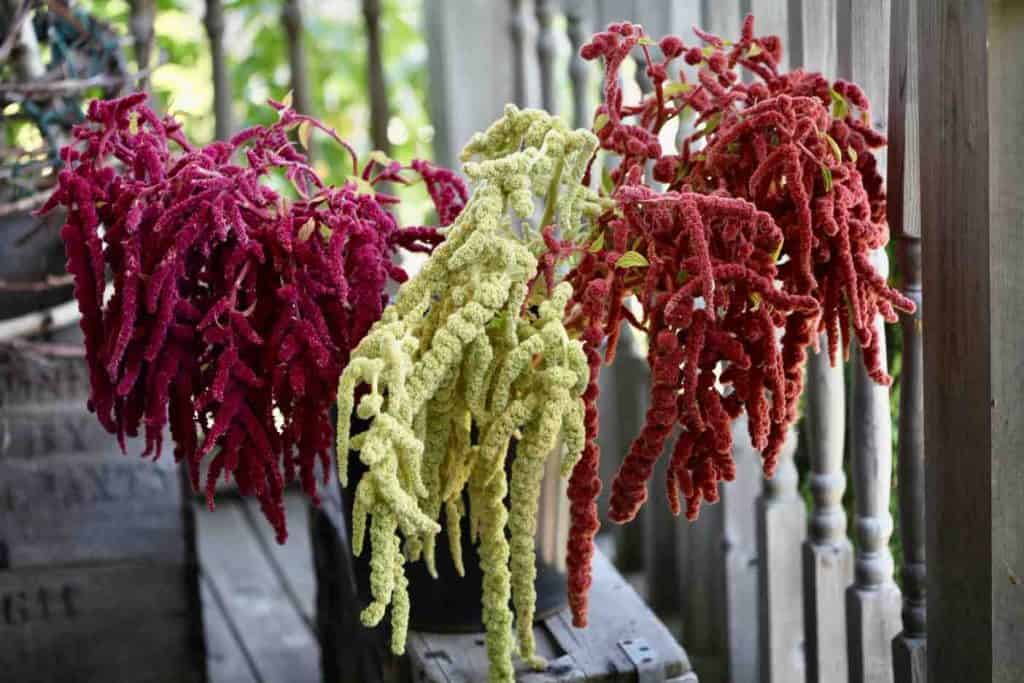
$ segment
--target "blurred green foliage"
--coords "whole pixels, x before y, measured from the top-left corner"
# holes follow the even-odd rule
[[[304,41],[313,114],[351,143],[364,159],[373,148],[369,139],[369,104],[365,24],[359,0],[303,3]],[[214,134],[212,66],[207,35],[203,23],[205,4],[200,0],[158,0],[155,24],[157,58],[165,62],[152,76],[151,89],[157,111],[171,111],[183,120],[188,136],[199,144],[211,141]],[[281,17],[281,0],[224,0],[225,43],[232,90],[234,129],[239,130],[251,125],[269,123],[276,115],[266,104],[267,98],[282,99],[290,89],[287,36]],[[432,158],[432,135],[427,102],[427,46],[422,32],[421,0],[382,0],[381,24],[382,48],[391,115],[387,131],[393,158],[407,163],[414,158]],[[348,155],[324,135],[313,135],[312,145],[316,168],[331,183],[342,183],[351,170]],[[129,37],[129,7],[126,0],[84,0],[83,6]],[[423,222],[430,206],[423,187],[401,189],[400,220],[409,223]]]

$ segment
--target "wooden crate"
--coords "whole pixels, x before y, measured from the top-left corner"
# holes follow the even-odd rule
[[[133,681],[191,683],[207,679],[192,511],[184,482],[169,453],[156,464],[137,457],[142,444],[131,441],[128,454],[121,455],[113,438],[105,433],[85,407],[88,377],[81,357],[16,352],[0,349],[0,668],[4,678],[21,682]]]

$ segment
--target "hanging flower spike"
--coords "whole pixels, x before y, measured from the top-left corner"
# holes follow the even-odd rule
[[[681,492],[688,519],[696,518],[701,502],[718,500],[718,482],[734,478],[730,422],[747,411],[752,441],[763,453],[765,474],[771,477],[789,425],[796,420],[807,346],[816,343],[819,331],[827,332],[832,356],[856,334],[871,377],[887,384],[873,327],[876,316],[895,321],[896,310],[913,311],[913,304],[889,287],[868,256],[887,242],[884,188],[872,150],[884,144],[884,137],[870,129],[867,99],[857,86],[799,70],[780,74],[781,42],[776,36],[757,37],[749,15],[735,43],[695,29],[702,45],[687,46],[682,39],[669,35],[655,46],[635,24],[613,24],[581,48],[583,59],[604,59],[603,101],[596,109],[594,127],[602,146],[616,161],[610,172],[617,207],[602,214],[580,261],[566,277],[575,289],[567,323],[571,333],[580,333],[592,371],[586,398],[587,443],[568,490],[573,505],[569,563],[571,605],[576,625],[584,625],[598,490],[596,379],[602,343],[611,361],[623,318],[651,339],[652,399],[645,422],[613,484],[609,515],[615,522],[631,521],[647,496],[646,482],[674,426],[680,431],[668,469],[668,500],[674,512],[681,511]],[[624,103],[618,73],[626,57],[639,51],[653,88],[636,105]],[[677,153],[663,153],[657,143],[666,123],[675,118],[688,130]],[[652,159],[654,179],[667,187],[663,192],[647,187],[644,170]],[[635,296],[643,315],[635,315],[624,303]],[[697,72],[689,78],[681,62]],[[754,77],[744,83],[740,70]]]
[[[147,455],[160,456],[164,430],[169,425],[177,460],[186,463],[194,489],[199,489],[200,463],[209,456],[206,492],[211,508],[217,477],[233,475],[242,494],[256,496],[280,543],[287,536],[281,492],[295,477],[316,502],[315,465],[327,465],[330,440],[329,407],[349,351],[379,315],[386,280],[405,277],[390,261],[399,247],[428,251],[440,238],[432,228],[401,229],[371,187],[378,181],[403,182],[397,164],[368,163],[363,175],[371,180],[326,187],[289,135],[295,130],[302,145],[314,129],[337,139],[337,135],[319,122],[272,101],[280,116],[272,126],[246,129],[228,141],[197,148],[188,142],[174,118],[160,118],[146,106],[144,93],[90,104],[85,123],[74,130],[74,142],[62,151],[65,163],[55,192],[42,211],[61,205],[68,209],[63,236],[82,318],[91,383],[90,407],[120,442],[144,429]],[[422,163],[419,171],[445,185],[445,217],[456,215],[461,205],[457,179]],[[282,171],[290,186],[287,197],[270,188],[267,175]],[[113,273],[113,296],[104,304],[104,270]]]
[[[491,681],[508,683],[514,679],[511,603],[515,604],[519,655],[533,666],[542,667],[533,642],[536,513],[544,461],[564,436],[563,472],[568,474],[583,448],[583,394],[590,372],[580,342],[571,340],[562,321],[572,290],[568,284],[540,287],[538,258],[551,243],[576,239],[584,233],[583,220],[600,212],[600,203],[580,182],[597,145],[592,133],[568,130],[559,120],[538,111],[507,108],[503,117],[468,144],[463,154],[474,191],[442,242],[417,274],[401,286],[396,299],[354,351],[339,383],[338,451],[342,470],[350,447],[368,469],[356,485],[352,548],[361,553],[368,514],[371,532],[373,602],[361,615],[366,625],[378,624],[390,603],[393,611],[409,600],[401,581],[405,562],[422,559],[434,574],[434,546],[442,509],[446,517],[451,553],[460,574],[462,562],[458,524],[469,502],[471,535],[477,544],[484,577],[482,603]],[[399,654],[405,646],[405,619],[392,612],[392,648]],[[370,422],[365,432],[350,436],[352,414]],[[517,440],[510,479],[506,479],[505,464],[512,438]],[[545,197],[544,214],[536,226],[532,221],[537,196]],[[367,391],[356,403],[356,390],[363,384]],[[396,550],[404,542],[405,556]]]

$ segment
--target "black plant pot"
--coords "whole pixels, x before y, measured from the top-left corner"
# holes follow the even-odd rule
[[[422,561],[406,564],[411,606],[410,628],[426,632],[445,633],[470,633],[483,631],[481,603],[483,576],[476,547],[471,543],[467,513],[461,520],[461,543],[465,574],[462,578],[456,573],[449,549],[449,544],[443,517],[441,521],[442,529],[436,540],[436,563],[438,578],[431,578]],[[565,495],[551,480],[550,472],[557,478],[557,466],[545,473],[545,502],[550,502],[546,516],[543,502],[539,516],[538,546],[537,561],[535,622],[539,622],[565,608],[567,604],[566,575],[564,568],[565,538],[567,530]],[[353,559],[355,576],[362,607],[370,603],[370,543],[367,537],[362,556]],[[359,460],[357,453],[351,453],[349,461],[349,487],[342,490],[342,504],[349,533],[351,528],[353,492],[366,468]],[[515,455],[515,442],[510,445],[509,463]],[[356,419],[353,434],[365,428]]]

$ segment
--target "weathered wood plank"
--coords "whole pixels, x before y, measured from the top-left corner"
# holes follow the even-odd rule
[[[888,388],[875,384],[866,373],[859,348],[855,341],[851,353],[852,375],[852,400],[849,407],[850,437],[855,508],[854,529],[856,540],[854,585],[848,589],[846,602],[850,683],[892,679],[891,640],[899,630],[900,592],[893,579],[893,560],[888,545],[892,530],[892,520],[889,510],[892,462],[890,409]],[[838,0],[838,75],[860,84],[872,104],[872,124],[879,130],[886,130],[888,105],[888,49],[890,0]],[[888,275],[888,258],[883,250],[871,255],[875,266],[884,277]],[[875,321],[874,332],[882,340],[882,358],[884,363],[885,325],[880,318]],[[885,169],[886,157],[884,151],[876,154],[881,168]]]
[[[246,651],[252,659],[259,678],[264,681],[312,681],[320,679],[319,659],[316,655],[317,643],[307,624],[286,595],[284,587],[265,556],[255,535],[245,519],[241,501],[225,499],[220,501],[215,512],[197,505],[200,556],[204,573],[209,579],[210,585],[223,601],[228,616],[239,628],[239,633]]]
[[[902,354],[899,429],[898,477],[901,535],[904,562],[902,567],[903,589],[902,631],[892,642],[895,683],[925,683],[927,667],[925,582],[926,578],[924,525],[925,489],[922,340],[921,335],[921,245],[918,125],[918,86],[916,0],[893,3],[890,44],[890,104],[888,188],[888,217],[891,229],[897,240],[897,253],[903,293],[918,304],[917,314],[902,317]]]
[[[1024,31],[1024,9],[1019,2],[939,0],[919,4],[920,129],[923,254],[923,291],[927,294],[923,323],[924,367],[930,376],[924,390],[926,469],[926,515],[928,572],[928,671],[944,680],[1018,681],[1024,676],[1024,650],[1020,642],[1024,617],[1024,515],[1019,497],[1024,483],[1024,297],[1020,266],[1024,259],[1024,135],[1023,55],[1019,40]]]
[[[741,7],[741,0],[701,0],[702,21],[701,28],[728,39],[735,39],[739,34],[743,17],[743,7]],[[685,39],[690,40],[694,36],[686,35]]]
[[[207,667],[210,683],[259,683],[254,666],[244,647],[236,627],[229,622],[223,602],[219,600],[211,588],[209,578],[201,575],[201,596],[203,608],[203,619],[207,657]]]
[[[195,571],[187,572],[183,564],[119,563],[104,565],[85,565],[0,571],[0,669],[5,679],[25,683],[51,683],[55,681],[103,681],[126,680],[154,683],[204,682],[206,678],[201,622],[198,616],[198,588],[194,583]],[[195,592],[195,610],[185,609]]]
[[[264,518],[256,500],[248,498],[243,505],[247,523],[256,535],[264,554],[270,563],[292,605],[303,617],[312,631],[315,627],[315,614],[316,577],[314,572],[309,527],[310,506],[304,495],[297,490],[292,490],[285,493],[285,507],[289,530],[288,540],[283,546],[276,543],[274,531]]]
[[[548,670],[541,672],[530,671],[522,662],[517,663],[517,680],[526,683],[616,683],[637,680],[638,666],[650,669],[656,680],[680,683],[695,683],[689,661],[672,636],[599,551],[594,558],[594,582],[591,589],[591,625],[585,629],[575,629],[567,612],[560,612],[534,627],[539,651],[549,659]],[[435,634],[412,632],[409,643],[410,667],[414,681],[426,683],[474,683],[486,678],[487,662],[483,634]],[[649,648],[644,652],[653,661],[634,663],[627,652],[634,645]]]
[[[799,66],[812,71],[819,71],[832,79],[835,75],[837,60],[837,0],[790,0],[789,27],[790,44],[788,50],[791,56],[791,66],[795,67]]]
[[[764,683],[779,683],[804,680],[805,672],[801,547],[806,533],[806,508],[798,490],[798,476],[793,460],[797,444],[796,430],[792,428],[778,460],[778,465],[774,477],[765,480],[763,494],[758,500],[758,553],[760,585],[759,617],[760,637],[760,680]],[[739,442],[734,448],[753,448],[748,442]]]
[[[853,579],[853,548],[846,534],[847,518],[842,502],[846,481],[843,465],[845,424],[845,402],[843,368],[841,364],[833,367],[828,356],[827,339],[820,339],[821,351],[809,355],[806,373],[806,433],[809,438],[810,478],[812,505],[808,527],[808,536],[803,547],[803,565],[806,637],[807,641],[807,675],[809,683],[842,683],[848,676],[846,623],[843,595]]]
[[[559,108],[557,84],[555,72],[555,60],[557,45],[555,34],[553,29],[554,11],[551,0],[534,0],[538,31],[536,46],[538,58],[541,95],[541,106],[550,113],[557,114]]]

